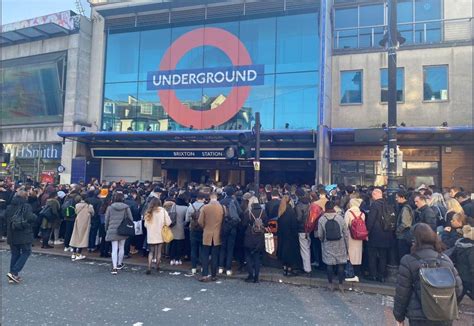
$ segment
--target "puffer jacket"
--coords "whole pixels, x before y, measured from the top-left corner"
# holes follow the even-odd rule
[[[298,233],[302,233],[306,232],[304,227],[306,223],[307,219],[309,215],[309,208],[310,208],[308,199],[304,198],[301,198],[298,202],[295,208],[296,213],[296,217],[298,221]]]
[[[462,238],[456,242],[454,251],[451,257],[452,257],[455,266],[458,271],[463,283],[464,291],[470,298],[474,300],[474,241],[466,238]]]
[[[421,294],[419,274],[419,270],[422,262],[412,255],[405,255],[401,260],[399,268],[394,304],[393,313],[396,320],[402,322],[406,317],[410,320],[427,321],[422,309],[421,302]],[[447,255],[441,254],[440,263],[440,267],[449,267],[456,279],[456,292],[457,298],[462,294],[462,282],[455,267]],[[436,259],[440,254],[430,245],[424,245],[415,252],[422,260],[429,260]]]
[[[33,226],[36,221],[36,216],[37,215],[33,214],[31,206],[28,204],[26,199],[18,196],[14,196],[10,204],[7,208],[5,213],[7,228],[7,243],[10,245],[14,245],[31,244],[33,241]],[[24,218],[28,224],[24,225],[24,230],[13,230],[11,227],[11,220],[15,213],[23,206],[25,206],[25,213]]]
[[[429,225],[432,229],[434,231],[436,231],[437,223],[436,214],[430,206],[426,205],[416,210],[415,223],[425,223]]]
[[[128,238],[127,236],[118,235],[117,230],[120,225],[125,217],[133,221],[133,218],[129,206],[124,203],[120,202],[115,202],[108,207],[106,211],[105,218],[106,241],[115,241],[124,240]]]

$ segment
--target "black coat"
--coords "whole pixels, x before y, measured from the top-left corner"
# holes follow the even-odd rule
[[[28,204],[26,199],[16,196],[12,200],[6,211],[7,231],[7,240],[8,244],[12,245],[31,244],[33,241],[33,226],[36,221],[36,216],[37,215],[33,214],[31,206]],[[24,217],[28,224],[26,226],[23,230],[11,230],[11,219],[15,214],[22,206],[26,206],[25,217]]]
[[[394,239],[394,232],[390,231],[384,231],[382,225],[382,219],[383,211],[384,199],[380,199],[375,201],[374,201],[370,207],[370,210],[365,222],[366,222],[366,226],[369,233],[367,243],[369,247],[380,248],[388,248],[392,247]]]
[[[305,228],[304,227],[306,223],[307,219],[309,215],[309,201],[305,198],[301,198],[303,199],[299,200],[295,208],[297,220],[298,220],[298,231],[299,233],[303,233],[305,232]]]
[[[455,248],[451,257],[452,257],[455,266],[458,271],[463,283],[464,290],[470,298],[474,300],[474,241],[466,238],[458,240],[455,245]]]
[[[415,224],[418,223],[424,223],[429,225],[432,229],[432,230],[436,232],[437,222],[436,215],[437,217],[437,215],[431,207],[427,205],[424,206],[416,210],[415,219]]]
[[[466,216],[468,217],[468,223],[472,226],[474,226],[473,224],[474,220],[474,204],[471,199],[468,199],[461,203],[461,205],[462,207]]]
[[[427,320],[423,312],[420,299],[421,295],[419,275],[419,270],[422,262],[411,255],[406,255],[402,258],[400,263],[395,295],[393,313],[396,320],[402,322],[406,317],[410,320],[418,320],[425,321]],[[440,260],[441,266],[450,268],[456,280],[456,292],[457,298],[462,294],[462,282],[452,262],[447,256],[443,254]],[[426,245],[415,252],[422,260],[436,259],[439,254],[431,245]]]
[[[256,234],[252,232],[252,227],[254,223],[254,219],[251,215],[248,209],[244,214],[242,221],[244,232],[244,247],[248,249],[255,250],[263,252],[265,248],[264,239],[264,234]],[[267,225],[267,218],[265,210],[263,210],[259,204],[254,204],[252,207],[252,213],[255,218],[261,217],[265,226]]]
[[[92,197],[87,197],[85,201],[89,204],[93,206],[94,211],[94,215],[92,217],[92,221],[98,222],[99,221],[100,222],[99,212],[102,205],[103,201],[95,196],[90,196]]]
[[[278,199],[271,199],[267,204],[266,202],[265,209],[266,213],[269,219],[276,218],[278,215],[278,209],[280,204],[280,200]]]
[[[291,267],[295,267],[299,264],[300,260],[299,248],[298,227],[298,223],[295,211],[292,207],[288,206],[285,212],[278,219],[278,229],[277,234],[278,238],[277,255],[281,262],[285,265]]]
[[[138,221],[141,219],[139,206],[137,202],[138,201],[133,200],[133,198],[132,198],[124,200],[126,201],[123,202],[128,205],[130,208],[132,215],[134,221]]]

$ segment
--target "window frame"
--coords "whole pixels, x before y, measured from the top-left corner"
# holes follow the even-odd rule
[[[436,64],[434,65],[422,65],[422,81],[421,85],[422,103],[438,103],[449,102],[450,100],[450,95],[449,68],[449,64]],[[447,94],[447,99],[431,100],[425,100],[424,95],[425,91],[424,87],[425,83],[425,68],[429,68],[430,67],[446,67],[446,72],[447,74],[446,78]]]
[[[381,95],[382,87],[381,82],[382,84],[382,70],[385,69],[387,70],[387,79],[388,77],[388,67],[383,67],[379,69],[379,80],[380,94],[379,103],[382,105],[388,105],[388,100],[386,101],[382,101]],[[404,104],[405,102],[405,67],[396,67],[397,71],[398,69],[402,69],[403,73],[403,79],[402,90],[403,100],[401,101],[396,100],[398,104]],[[388,86],[387,84],[387,88],[388,90]]]
[[[342,106],[360,106],[364,104],[364,96],[363,98],[364,92],[364,88],[363,90],[364,85],[363,80],[364,76],[363,75],[363,69],[350,69],[348,70],[340,70],[339,77],[339,105]],[[360,88],[361,95],[360,96],[361,100],[360,102],[342,103],[342,98],[341,94],[342,88],[342,74],[345,72],[360,72],[361,76],[361,82],[362,84]]]

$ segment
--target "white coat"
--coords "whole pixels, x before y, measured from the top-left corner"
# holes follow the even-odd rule
[[[171,220],[167,212],[164,208],[160,207],[153,211],[150,221],[145,220],[145,226],[147,230],[147,244],[159,244],[164,242],[162,236],[162,230],[164,225],[170,226]]]
[[[349,231],[348,244],[349,259],[352,265],[361,265],[362,261],[363,241],[361,240],[356,240],[352,238]],[[345,222],[350,232],[350,226],[354,217],[351,213],[351,211],[357,216],[363,215],[361,217],[365,222],[365,214],[360,211],[359,207],[355,206],[346,211],[344,218]]]

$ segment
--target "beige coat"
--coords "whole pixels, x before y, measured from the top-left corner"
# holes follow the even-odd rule
[[[349,258],[352,265],[361,265],[362,261],[363,241],[361,240],[354,240],[351,236],[349,231],[348,246]],[[365,214],[363,214],[358,207],[353,207],[346,211],[344,218],[346,224],[350,231],[350,226],[354,218],[355,217],[351,214],[351,210],[356,216],[360,216],[362,214],[362,218],[365,222]]]
[[[211,201],[210,203],[206,205],[201,209],[200,216],[198,220],[199,225],[203,228],[203,245],[209,246],[213,245],[217,246],[221,245],[221,228],[223,220],[224,214],[223,206],[219,202],[215,201]]]
[[[164,208],[158,207],[160,208],[154,210],[152,214],[150,221],[145,220],[145,226],[147,229],[147,244],[159,244],[164,243],[162,236],[162,230],[164,225],[170,226],[171,220],[167,212]]]
[[[77,217],[76,215],[72,236],[70,242],[70,247],[81,248],[88,248],[89,237],[91,218],[94,214],[93,206],[83,201],[80,202],[75,205]]]

